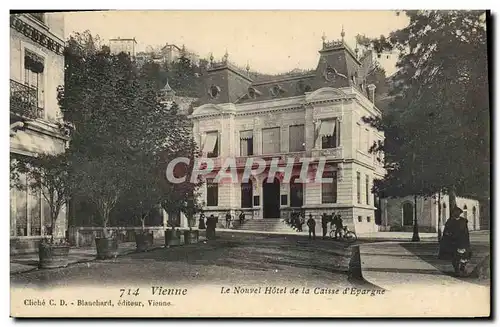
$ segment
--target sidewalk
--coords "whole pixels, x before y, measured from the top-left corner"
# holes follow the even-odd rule
[[[30,271],[38,269],[38,253],[30,253],[28,254],[10,255],[10,274],[16,274]],[[71,248],[68,260],[69,265],[78,263],[91,262],[96,260],[96,248],[95,247],[79,247],[81,248],[73,247]],[[122,256],[134,253],[136,253],[136,242],[121,242],[118,247],[118,256]],[[164,238],[154,239],[153,247],[149,251],[165,247],[165,242]],[[206,240],[205,236],[200,235],[199,242],[202,242]]]
[[[368,240],[385,241],[406,241],[410,242],[412,238],[413,234],[412,232],[374,232],[372,233],[368,233],[358,234],[358,240],[362,240],[364,241]],[[290,231],[280,231],[276,232],[272,231],[252,230],[243,230],[223,228],[217,228],[215,231],[225,233],[239,233],[248,234],[271,235],[291,235],[308,236],[307,228],[305,228],[303,232],[299,232],[295,231],[290,228]],[[419,233],[420,239],[425,241],[430,240],[437,240],[437,233]],[[317,233],[316,237],[320,237],[320,233]]]
[[[449,260],[437,260],[438,242],[386,242],[382,243],[372,243],[359,245],[359,254],[363,279],[373,284],[388,290],[399,289],[407,287],[428,287],[445,286],[449,287],[460,286],[479,288],[489,287],[489,281],[479,281],[473,278],[457,278],[453,276],[453,269]],[[489,255],[489,246],[485,244],[475,244],[473,248],[473,255],[468,267],[469,273]]]

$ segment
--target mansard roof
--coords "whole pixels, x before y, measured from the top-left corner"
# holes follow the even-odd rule
[[[343,40],[331,42],[327,42],[323,38],[323,45],[320,51],[320,58],[316,69],[303,71],[296,70],[286,74],[272,75],[250,72],[247,64],[246,70],[229,62],[227,51],[222,62],[213,62],[213,55],[210,59],[210,64],[205,77],[205,88],[200,100],[204,103],[242,103],[268,100],[298,96],[326,87],[340,88],[352,86],[360,90],[363,94],[368,95],[368,89],[366,83],[366,77],[373,64],[372,59],[372,54],[369,50],[359,58],[357,50],[352,50]]]

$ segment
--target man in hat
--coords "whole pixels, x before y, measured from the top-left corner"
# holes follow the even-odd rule
[[[325,239],[327,234],[328,226],[329,217],[328,216],[326,212],[325,211],[322,215],[321,221],[322,231],[322,235],[323,239]]]
[[[464,212],[459,208],[455,206],[450,213],[450,218],[446,221],[442,237],[440,241],[439,251],[438,256],[439,259],[448,260],[452,259],[455,252],[458,248],[464,248],[468,251],[470,251],[470,241],[468,228],[467,223],[468,225],[468,220],[460,216]]]
[[[316,236],[315,232],[315,229],[316,223],[312,216],[311,212],[309,215],[309,219],[308,219],[307,223],[309,234],[309,239],[311,239],[311,234],[314,241]]]

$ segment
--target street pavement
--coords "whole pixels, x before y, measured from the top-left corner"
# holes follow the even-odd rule
[[[356,281],[350,280],[348,270],[352,247],[345,243],[317,238],[314,242],[302,235],[269,235],[219,231],[217,240],[176,247],[164,248],[162,238],[155,241],[156,248],[146,253],[135,253],[135,243],[120,243],[120,255],[114,260],[95,261],[95,248],[79,248],[71,250],[71,262],[70,267],[40,271],[36,267],[37,255],[22,255],[11,258],[11,284],[16,287],[56,287],[74,285],[108,285],[167,283],[171,285],[216,285],[237,281],[243,285],[253,285],[267,282],[275,284],[298,284],[311,287],[345,287],[358,286],[391,289],[400,284],[447,284],[474,283],[489,286],[489,280],[459,280],[451,275],[451,263],[436,260],[437,242],[423,239],[420,243],[402,242],[375,242],[369,239],[359,240],[364,280]],[[475,257],[472,264],[478,264],[478,259],[490,254],[489,232],[471,232],[471,240]]]
[[[347,244],[328,239],[311,241],[301,235],[266,235],[219,233],[217,240],[169,248],[158,248],[146,253],[132,253],[120,256],[113,260],[80,262],[73,264],[66,268],[47,270],[35,270],[11,275],[11,285],[15,287],[59,287],[89,285],[109,286],[124,285],[146,285],[168,283],[168,285],[219,285],[237,281],[242,285],[253,285],[265,283],[279,284],[283,286],[300,284],[306,287],[349,287],[356,286],[371,287],[371,285],[358,281],[349,281],[347,272],[350,258],[350,250]]]
[[[407,285],[414,287],[419,285],[423,287],[427,286],[466,287],[490,287],[490,278],[486,275],[476,276],[473,272],[478,265],[484,265],[489,259],[490,251],[489,232],[471,232],[471,240],[472,256],[467,271],[470,276],[459,278],[455,277],[450,260],[439,260],[437,256],[439,245],[436,241],[418,242],[389,242],[367,243],[359,246],[362,275],[365,280],[376,285],[386,289],[399,289]]]

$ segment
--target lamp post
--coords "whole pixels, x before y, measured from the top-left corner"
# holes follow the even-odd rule
[[[413,232],[412,241],[415,242],[419,242],[420,240],[419,234],[418,231],[417,212],[417,194],[414,194],[414,213]],[[412,172],[413,186],[415,186],[415,160],[415,153],[413,153],[413,159]]]
[[[415,193],[414,198],[414,217],[413,232],[412,241],[415,242],[419,242],[420,240],[418,229],[417,214],[417,196]]]
[[[438,217],[437,221],[438,231],[438,241],[440,241],[442,236],[441,225],[442,225],[441,216],[442,218],[441,199],[441,190],[439,190],[438,197]]]

